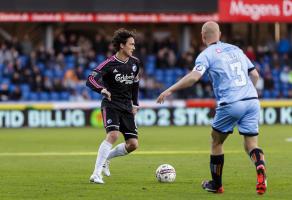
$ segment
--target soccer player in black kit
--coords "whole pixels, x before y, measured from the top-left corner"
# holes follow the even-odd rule
[[[106,60],[94,69],[92,73],[88,77],[86,85],[95,91],[103,95],[101,106],[103,121],[107,134],[105,140],[101,143],[99,148],[94,171],[90,178],[90,182],[100,184],[104,184],[102,173],[107,176],[110,176],[109,165],[109,160],[114,157],[127,155],[129,153],[137,149],[138,145],[138,135],[134,117],[137,112],[138,106],[138,96],[139,82],[138,75],[140,64],[140,60],[132,56],[135,46],[134,33],[124,29],[119,29],[114,34],[112,41],[116,54]],[[113,145],[117,140],[121,132],[124,136],[125,142],[117,145],[112,149]]]

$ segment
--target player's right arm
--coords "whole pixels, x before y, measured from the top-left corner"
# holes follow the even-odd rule
[[[195,83],[200,79],[202,75],[198,72],[197,71],[193,71],[191,72],[183,77],[183,78],[166,90],[162,93],[160,95],[157,99],[157,103],[163,103],[165,98],[168,96],[169,96],[174,92],[184,88],[192,86]]]
[[[105,73],[103,71],[97,70],[93,70],[91,74],[89,75],[87,79],[86,86],[87,86],[94,91],[99,93],[106,97],[109,100],[111,100],[111,94],[105,87],[103,83],[102,78],[103,77]]]
[[[196,60],[194,69],[190,73],[186,75],[180,80],[169,88],[160,94],[158,98],[157,99],[157,103],[163,103],[165,98],[168,96],[169,96],[174,92],[184,88],[192,86],[195,83],[200,79],[207,69],[209,65],[209,63],[206,55],[202,52],[197,58]]]

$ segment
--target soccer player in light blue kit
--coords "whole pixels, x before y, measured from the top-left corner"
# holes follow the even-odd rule
[[[220,38],[221,34],[219,26],[216,22],[208,21],[202,27],[202,39],[207,48],[197,57],[193,71],[188,74],[175,84],[163,92],[157,99],[157,103],[163,103],[165,98],[174,92],[181,89],[192,85],[199,80],[204,73],[208,74],[212,83],[213,89],[217,103],[216,113],[212,125],[213,130],[211,134],[212,138],[211,144],[210,169],[213,180],[201,182],[203,189],[209,192],[218,193],[224,193],[222,182],[222,174],[224,161],[223,144],[228,135],[233,132],[234,127],[237,125],[239,132],[244,138],[244,146],[245,150],[250,156],[256,167],[257,179],[256,190],[258,194],[264,194],[267,186],[266,181],[266,171],[263,151],[258,146],[257,138],[258,134],[258,124],[260,112],[260,106],[257,93],[254,86],[259,78],[259,74],[252,63],[238,47],[227,43],[220,42]]]

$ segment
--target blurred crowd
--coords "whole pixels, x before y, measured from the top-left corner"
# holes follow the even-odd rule
[[[85,87],[85,82],[88,75],[97,65],[113,54],[113,47],[110,42],[111,36],[101,33],[96,34],[95,37],[87,37],[81,34],[69,33],[60,32],[54,39],[54,44],[52,49],[46,49],[43,44],[34,45],[27,34],[22,39],[15,38],[1,43],[0,52],[0,101],[16,101],[20,100],[27,101],[69,101],[100,100],[101,96]],[[191,46],[188,51],[180,52],[177,41],[170,35],[161,39],[158,39],[148,35],[138,34],[136,42],[136,56],[142,60],[143,66],[141,70],[140,85],[140,99],[154,99],[164,89],[170,86],[187,73],[193,68],[195,58],[204,47],[199,43],[192,42]],[[261,98],[292,98],[292,62],[291,58],[292,52],[291,41],[283,37],[279,42],[270,40],[254,48],[253,46],[240,43],[238,44],[252,61],[261,75],[261,77],[257,85],[257,89]],[[213,98],[212,89],[208,77],[204,75],[200,82],[189,88],[178,92],[173,98],[183,99],[194,98]]]

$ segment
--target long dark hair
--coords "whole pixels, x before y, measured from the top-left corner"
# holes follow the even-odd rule
[[[113,40],[112,38],[112,43],[114,47],[114,49],[117,53],[120,49],[120,44],[123,43],[121,44],[126,44],[127,40],[131,37],[135,38],[135,33],[131,31],[127,30],[123,28],[121,28],[117,30],[114,33]]]

